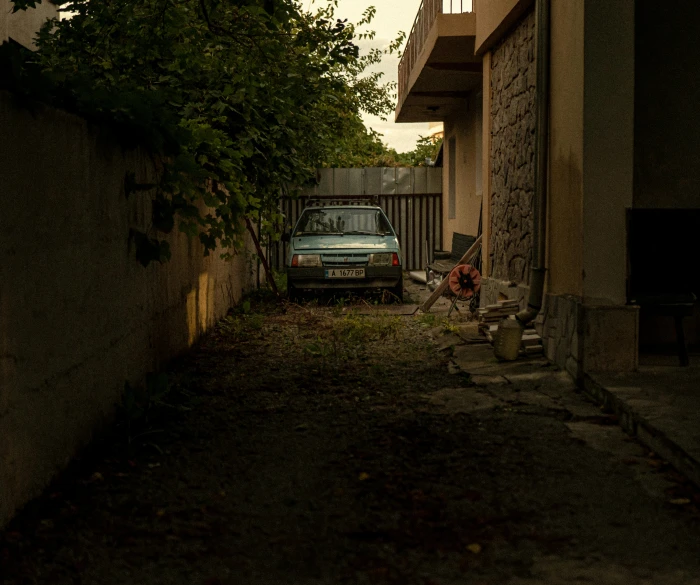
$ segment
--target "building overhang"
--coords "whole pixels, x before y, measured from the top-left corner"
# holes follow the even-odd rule
[[[461,107],[472,91],[481,87],[482,77],[482,58],[475,56],[476,20],[476,13],[463,13],[461,14],[438,14],[426,35],[421,49],[406,63],[400,64],[400,75],[399,100],[395,116],[396,123],[443,121]]]
[[[476,43],[475,52],[479,55],[483,55],[498,43],[527,11],[533,6],[535,0],[490,0],[478,3],[478,12],[479,16],[477,24]]]

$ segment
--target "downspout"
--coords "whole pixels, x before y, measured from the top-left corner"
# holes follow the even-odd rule
[[[549,131],[549,79],[550,43],[550,0],[536,0],[536,24],[537,30],[536,65],[536,149],[535,194],[533,208],[533,253],[528,304],[527,308],[515,316],[522,329],[537,317],[543,304],[546,267],[548,155]]]

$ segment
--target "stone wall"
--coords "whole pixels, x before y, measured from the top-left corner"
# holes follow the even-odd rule
[[[637,370],[638,364],[639,320],[638,307],[621,305],[597,305],[584,303],[581,298],[573,295],[559,295],[547,294],[545,298],[544,309],[539,318],[538,330],[542,336],[545,354],[549,360],[564,369],[576,379],[581,380],[584,375],[594,372],[625,372]]]
[[[179,233],[169,236],[173,260],[143,268],[136,260],[130,229],[146,230],[151,222],[151,200],[147,193],[124,194],[125,173],[134,172],[139,183],[152,179],[152,164],[145,152],[121,150],[80,118],[49,108],[19,109],[9,94],[0,91],[0,126],[4,140],[0,141],[0,527],[26,502],[36,496],[100,429],[108,429],[127,380],[133,385],[186,349],[219,320],[254,282],[247,252],[226,263],[215,254],[205,258],[200,243]]]
[[[532,235],[532,210],[534,194],[535,160],[535,126],[536,120],[535,97],[536,74],[535,69],[535,22],[534,13],[530,12],[501,44],[493,50],[491,65],[491,123],[492,127],[491,154],[491,235],[490,247],[492,279],[528,284],[531,259]]]
[[[544,301],[544,306],[539,318],[541,325],[540,333],[543,339],[546,357],[577,379],[581,372],[582,360],[579,345],[580,332],[579,325],[581,306],[581,299],[568,295],[556,295],[546,294]]]

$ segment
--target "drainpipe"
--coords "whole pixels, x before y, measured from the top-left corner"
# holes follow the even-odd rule
[[[536,61],[536,144],[535,195],[533,209],[533,254],[530,281],[530,290],[527,308],[515,316],[522,329],[537,317],[543,305],[544,290],[546,267],[547,185],[549,126],[549,71],[550,49],[550,0],[536,0],[536,24],[537,38]]]

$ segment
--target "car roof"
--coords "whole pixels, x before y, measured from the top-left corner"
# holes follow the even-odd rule
[[[379,206],[363,205],[331,205],[321,206],[315,205],[311,206],[305,207],[303,211],[321,209],[321,210],[336,209],[364,209],[379,210],[383,209]]]

